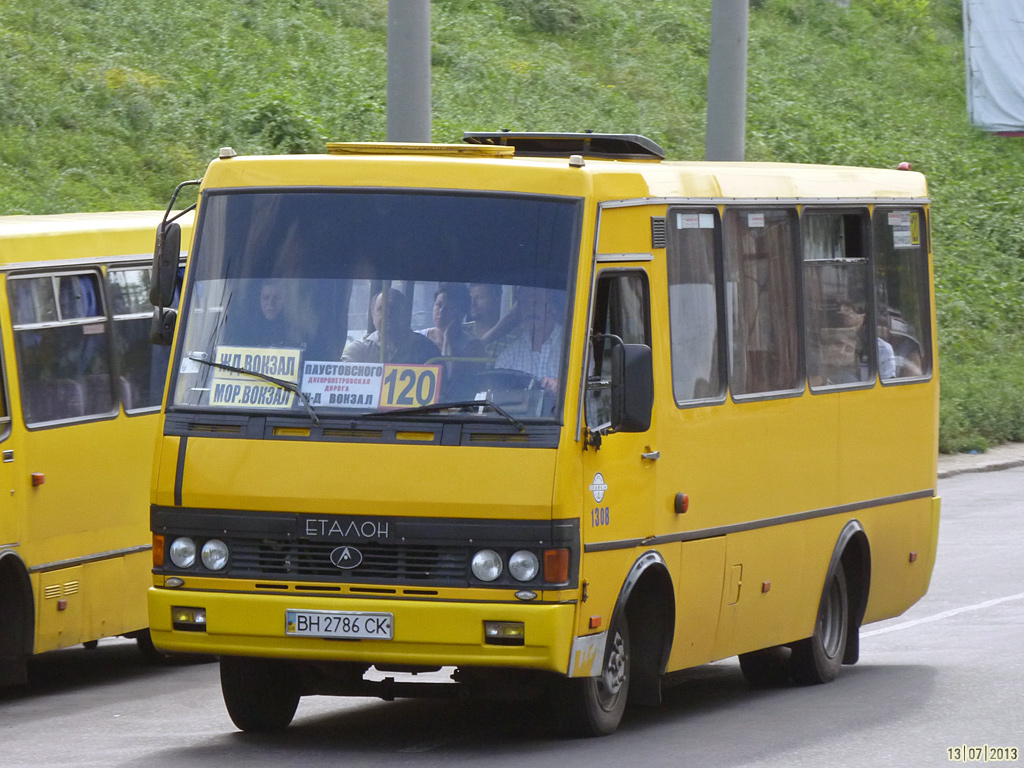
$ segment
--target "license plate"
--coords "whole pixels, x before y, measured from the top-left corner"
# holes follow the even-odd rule
[[[393,614],[389,613],[323,611],[306,611],[287,609],[285,635],[328,638],[392,640],[393,636]]]

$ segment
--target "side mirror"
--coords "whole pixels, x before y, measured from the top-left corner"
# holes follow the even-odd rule
[[[176,309],[157,307],[156,306],[151,324],[150,337],[150,342],[156,345],[169,346],[172,344],[174,335],[177,313]]]
[[[611,432],[643,432],[649,430],[654,399],[653,384],[653,365],[651,348],[642,344],[616,344],[611,351],[612,374],[611,391]]]
[[[172,303],[181,249],[181,227],[175,222],[163,222],[158,229],[155,246],[150,291],[150,303],[157,308],[166,308]]]

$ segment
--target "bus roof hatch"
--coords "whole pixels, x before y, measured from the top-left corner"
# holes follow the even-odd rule
[[[643,136],[634,134],[570,133],[546,132],[521,132],[500,131],[496,132],[465,132],[462,139],[469,144],[476,144],[514,147],[518,156],[549,157],[565,157],[576,154],[591,158],[661,160],[665,158],[665,151],[655,142]]]

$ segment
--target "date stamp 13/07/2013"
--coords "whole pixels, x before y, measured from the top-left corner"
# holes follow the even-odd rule
[[[1020,750],[1016,747],[994,746],[986,745],[972,746],[964,744],[946,748],[948,761],[965,763],[974,762],[1015,762],[1019,760]]]

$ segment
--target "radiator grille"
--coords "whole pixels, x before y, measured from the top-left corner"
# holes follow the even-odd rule
[[[262,539],[258,540],[238,540],[229,543],[231,554],[229,576],[270,579],[315,579],[356,583],[400,583],[465,584],[468,579],[468,554],[465,547],[451,546],[416,545],[348,544],[362,554],[362,562],[353,569],[340,569],[332,564],[330,554],[340,544],[330,543]]]

